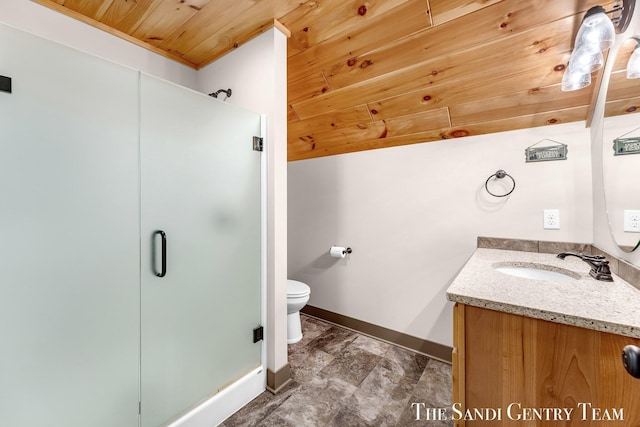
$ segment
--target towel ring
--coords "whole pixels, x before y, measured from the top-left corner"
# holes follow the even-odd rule
[[[514,191],[516,184],[514,178],[503,170],[499,170],[494,174],[492,175],[486,180],[485,184],[485,188],[487,192],[491,195],[495,197],[505,197],[509,195]],[[497,179],[502,179],[505,177],[509,177],[511,180],[513,184],[512,189],[506,193],[501,195],[495,194],[490,191],[488,187],[488,182],[494,177]]]

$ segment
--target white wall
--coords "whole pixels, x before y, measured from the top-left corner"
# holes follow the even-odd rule
[[[267,157],[267,234],[268,251],[267,280],[267,367],[274,373],[287,364],[286,319],[287,241],[287,170],[286,71],[286,51],[287,37],[274,27],[198,72],[198,90],[208,94],[219,89],[232,89],[232,96],[226,101],[267,115],[266,153]]]
[[[603,177],[603,156],[611,153],[610,143],[603,144],[603,114],[608,82],[608,74],[613,64],[609,61],[605,67],[604,77],[598,98],[591,128],[592,152],[593,187],[594,237],[593,243],[597,246],[613,255],[626,260],[640,267],[640,250],[632,253],[626,253],[620,250],[611,235],[606,203],[605,198],[605,189]],[[640,36],[640,10],[636,9],[632,21],[624,34],[617,35],[615,45],[610,49],[609,57],[614,59],[618,50],[627,38],[634,36]],[[636,177],[629,176],[629,182],[640,182],[640,166],[636,170]],[[637,193],[637,189],[620,185],[621,187]]]
[[[477,236],[483,236],[592,243],[592,199],[589,131],[582,122],[376,150],[293,162],[289,162],[289,277],[308,283],[311,288],[310,305],[315,306],[441,344],[452,345],[452,309],[445,296],[446,289],[475,249]],[[568,160],[525,164],[525,148],[547,137],[568,144]],[[500,199],[489,196],[484,189],[485,180],[499,169],[504,169],[516,179],[517,187],[511,196]],[[561,230],[542,230],[542,211],[546,208],[560,208]],[[342,260],[328,257],[328,249],[332,244],[353,247],[351,258]]]
[[[173,61],[84,23],[27,0],[0,0],[0,22],[16,27],[77,49],[82,50],[117,63],[141,70],[147,73],[179,84],[194,89],[196,85],[197,74],[195,70]]]

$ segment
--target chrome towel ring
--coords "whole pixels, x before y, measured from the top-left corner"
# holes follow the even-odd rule
[[[495,197],[505,197],[509,195],[514,191],[516,184],[514,178],[503,170],[498,170],[495,174],[491,175],[486,181],[485,184],[485,188],[487,192],[491,195]],[[511,190],[506,193],[501,195],[492,193],[489,189],[488,186],[489,181],[493,178],[498,179],[502,179],[506,177],[509,177],[511,180],[513,185],[512,186]]]

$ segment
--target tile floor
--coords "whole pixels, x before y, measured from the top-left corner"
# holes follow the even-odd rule
[[[302,314],[303,339],[299,342],[289,346],[289,358],[293,379],[282,391],[275,395],[266,391],[223,423],[222,427],[277,426],[306,427],[415,426],[452,426],[452,421],[441,421],[415,420],[416,412],[411,406],[411,402],[423,402],[427,408],[451,407],[451,366],[420,354],[373,339]]]

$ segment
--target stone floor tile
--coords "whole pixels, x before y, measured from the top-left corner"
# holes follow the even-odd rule
[[[323,378],[315,377],[312,381],[301,386],[299,390],[276,409],[259,425],[265,427],[278,426],[307,427],[326,426],[342,408],[343,404],[358,388],[338,378]]]
[[[360,417],[350,409],[347,407],[343,407],[335,416],[326,427],[377,427],[372,425]]]
[[[379,362],[381,357],[368,352],[359,348],[348,348],[336,356],[336,358],[318,373],[318,377],[329,378],[339,378],[358,387]]]
[[[414,380],[414,383],[420,379],[427,364],[430,359],[428,357],[418,353],[395,346],[391,346],[381,362],[381,366]]]
[[[451,366],[416,353],[339,327],[302,314],[303,341],[289,346],[289,358],[293,379],[282,391],[275,395],[268,392],[263,393],[223,423],[222,427],[392,427],[418,426],[451,427]],[[416,412],[410,405],[414,403],[421,403],[430,408],[448,407],[448,419],[443,421],[423,419],[415,420]]]
[[[283,388],[280,392],[276,394],[266,391],[262,393],[245,406],[222,423],[220,427],[251,427],[256,426],[261,422],[272,412],[297,391],[300,385],[299,383],[292,381]]]
[[[307,383],[321,370],[335,359],[334,355],[325,352],[316,347],[305,346],[299,349],[295,352],[289,355],[289,362],[291,369],[293,379],[299,383]]]
[[[409,378],[380,366],[376,366],[362,383],[358,389],[347,401],[343,409],[349,410],[370,425],[379,427],[390,426],[395,426],[407,405],[414,387],[414,382]]]
[[[451,365],[432,359],[431,358],[424,371],[414,390],[414,395],[418,398],[420,402],[427,402],[436,406],[447,407],[451,407],[452,403],[452,369]]]
[[[307,345],[316,347],[328,353],[336,355],[349,345],[353,341],[357,338],[358,334],[345,329],[334,326],[332,326],[324,332],[324,333],[313,340]]]
[[[288,347],[289,354],[295,353],[299,349],[305,347],[316,338],[320,336],[332,326],[327,323],[302,314],[301,315],[301,324],[303,336],[299,342],[293,344],[289,344]]]
[[[356,339],[349,344],[348,348],[359,348],[367,351],[371,353],[376,355],[383,356],[389,349],[392,345],[382,341],[362,335],[358,335]]]

